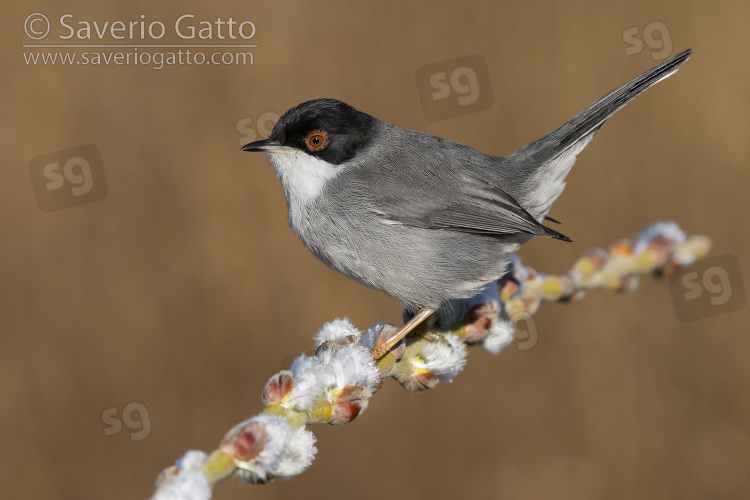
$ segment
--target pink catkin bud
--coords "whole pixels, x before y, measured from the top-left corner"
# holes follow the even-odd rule
[[[285,397],[287,397],[291,392],[293,388],[293,382],[294,376],[292,372],[287,370],[284,370],[273,376],[268,382],[263,390],[262,399],[264,406],[275,404],[281,404]]]
[[[402,387],[407,390],[413,392],[418,392],[424,390],[432,389],[439,384],[439,378],[430,371],[421,371],[411,375],[409,378],[401,382]]]
[[[360,413],[366,409],[372,393],[363,386],[350,386],[344,388],[333,403],[332,408],[332,416],[330,422],[331,425],[340,425],[348,423],[355,419]]]
[[[465,320],[466,324],[464,341],[469,344],[478,343],[487,336],[488,331],[492,325],[493,320],[499,316],[499,310],[493,303],[483,303],[473,307],[465,316]]]
[[[267,441],[268,437],[265,426],[262,422],[253,421],[249,421],[234,428],[225,436],[221,443],[220,448],[223,451],[238,459],[246,461],[256,457],[263,449]]]

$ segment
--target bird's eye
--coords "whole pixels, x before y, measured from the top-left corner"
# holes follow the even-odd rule
[[[307,136],[305,141],[307,149],[312,152],[320,151],[326,146],[327,142],[327,133],[323,131],[317,130],[312,132]]]

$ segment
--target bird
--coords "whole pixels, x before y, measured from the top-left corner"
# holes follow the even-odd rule
[[[388,123],[336,99],[323,98],[306,101],[292,108],[280,117],[267,139],[247,143],[240,151],[266,153],[281,183],[287,204],[289,225],[306,247],[325,265],[366,286],[382,291],[399,301],[414,316],[390,338],[370,351],[375,359],[383,356],[390,348],[448,301],[469,297],[505,274],[510,256],[535,235],[569,242],[570,238],[545,224],[549,210],[565,188],[565,179],[577,157],[609,117],[652,86],[676,72],[692,53],[690,48],[661,63],[609,93],[555,130],[508,156],[494,156],[453,141]]]

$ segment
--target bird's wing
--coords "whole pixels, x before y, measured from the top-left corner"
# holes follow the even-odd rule
[[[689,49],[654,67],[606,95],[569,121],[550,133],[504,159],[514,166],[516,179],[506,179],[521,185],[513,186],[516,197],[539,221],[545,216],[554,201],[562,192],[565,186],[565,177],[575,162],[577,156],[590,141],[598,130],[610,116],[655,84],[675,73],[690,56],[692,50]]]
[[[450,184],[459,187],[456,193],[441,193],[434,196],[407,197],[400,199],[389,198],[376,205],[376,213],[380,220],[389,224],[397,224],[428,229],[439,229],[499,236],[504,236],[521,233],[544,236],[571,242],[568,237],[543,225],[537,221],[507,193],[498,187],[469,173],[458,173],[461,182]]]

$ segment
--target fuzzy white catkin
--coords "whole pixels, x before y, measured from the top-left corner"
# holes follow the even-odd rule
[[[665,222],[657,222],[652,224],[638,233],[635,238],[635,244],[634,249],[635,253],[639,253],[645,250],[646,246],[656,237],[664,237],[672,241],[678,246],[683,244],[686,240],[686,234],[675,222],[671,221]]]
[[[237,463],[237,474],[245,480],[253,483],[266,482],[270,476],[277,479],[286,479],[302,472],[310,465],[317,451],[313,434],[303,426],[295,428],[290,425],[285,418],[279,416],[259,415],[249,420],[264,423],[268,438],[263,449],[258,456],[246,462]]]
[[[359,338],[361,334],[352,324],[347,317],[343,319],[339,319],[326,323],[316,335],[314,339],[315,347],[317,348],[326,341],[330,341],[342,344],[346,342],[348,336],[354,336],[355,338]]]
[[[501,318],[494,321],[481,343],[482,347],[489,352],[495,355],[499,354],[501,350],[511,343],[514,338],[514,327],[512,321],[505,320]]]
[[[462,370],[466,363],[467,349],[465,344],[454,334],[447,334],[443,337],[448,341],[449,345],[439,342],[431,342],[426,344],[420,351],[420,356],[423,361],[424,367],[434,374],[443,383],[448,383]]]
[[[351,386],[363,386],[373,393],[380,378],[379,371],[367,348],[353,344],[347,344],[339,347],[329,349],[310,357],[303,355],[295,359],[291,367],[294,377],[293,389],[285,406],[303,411],[312,409],[320,398],[325,398],[328,392]]]
[[[208,456],[200,451],[187,451],[176,463],[179,473],[175,478],[161,487],[152,498],[152,500],[209,500],[211,497],[211,488],[206,477],[201,470],[201,466]]]

